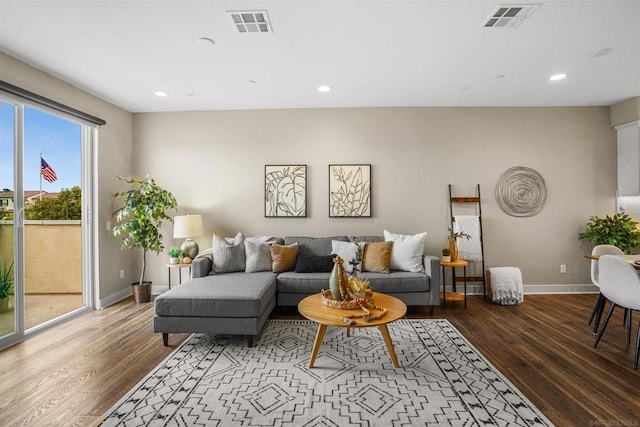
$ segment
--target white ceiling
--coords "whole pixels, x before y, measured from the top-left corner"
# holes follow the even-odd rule
[[[480,0],[412,1],[265,0],[261,1],[41,0],[0,0],[0,50],[130,111],[141,112],[229,109],[397,106],[579,106],[608,105],[640,95],[640,0],[546,0],[519,28],[481,28],[481,24],[501,2]],[[267,10],[272,26],[273,34],[236,34],[226,10]],[[549,82],[550,75],[561,72],[569,76],[561,81]],[[196,41],[204,36],[215,41],[215,45],[204,46]],[[316,88],[323,83],[333,88],[329,93],[319,93]],[[598,57],[593,54],[603,49],[614,49],[611,54]],[[170,94],[163,99],[152,94],[159,89]]]

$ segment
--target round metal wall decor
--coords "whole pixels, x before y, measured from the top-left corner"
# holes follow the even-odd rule
[[[521,166],[517,166],[509,169],[503,173],[496,184],[495,195],[497,203],[502,210],[509,215],[519,217],[524,217],[533,216],[539,213],[542,209],[546,199],[547,191],[544,179],[538,172],[533,169]]]

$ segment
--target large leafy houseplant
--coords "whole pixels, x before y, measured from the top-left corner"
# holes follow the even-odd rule
[[[148,177],[140,180],[132,178],[118,178],[131,185],[131,189],[113,194],[113,198],[122,202],[122,206],[114,212],[117,224],[113,229],[114,235],[120,238],[120,249],[142,249],[142,265],[138,285],[149,285],[144,280],[146,265],[146,255],[148,250],[158,254],[164,249],[160,227],[164,220],[172,222],[172,218],[167,215],[167,210],[176,208],[177,202],[171,193],[157,185],[154,180]]]
[[[607,215],[603,218],[595,216],[591,217],[589,222],[586,224],[585,231],[579,234],[579,238],[595,245],[606,244],[612,245],[617,247],[627,254],[629,254],[633,248],[637,247],[640,243],[640,232],[637,227],[638,223],[626,213],[620,212],[611,216]]]

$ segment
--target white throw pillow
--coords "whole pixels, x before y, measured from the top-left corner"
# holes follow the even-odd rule
[[[397,270],[421,273],[425,272],[423,261],[424,247],[427,233],[425,232],[412,235],[406,235],[391,233],[384,229],[384,235],[385,241],[393,241],[391,253],[390,266],[391,270]]]
[[[336,255],[343,259],[344,261],[343,265],[346,272],[352,272],[353,266],[348,262],[355,260],[357,248],[356,242],[347,242],[335,240],[332,240],[332,254]],[[357,265],[358,271],[362,271],[362,267],[361,262]],[[364,250],[365,243],[360,241],[360,247]]]

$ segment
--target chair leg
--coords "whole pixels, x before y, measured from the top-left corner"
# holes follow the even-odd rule
[[[596,340],[594,344],[594,349],[598,344],[609,321],[614,309],[617,306],[613,303],[611,303],[611,305],[601,329],[600,330],[597,335]]]
[[[630,342],[631,333],[632,319],[632,310],[630,309],[626,309],[626,311],[628,315],[627,334],[627,343],[629,346]]]
[[[638,364],[640,345],[640,323],[638,329],[636,348],[635,351],[635,360],[634,369],[638,369]]]
[[[595,305],[590,316],[588,324],[591,325],[592,322],[594,318],[597,313],[600,306],[601,306],[601,302],[604,297],[601,293],[600,293],[597,300]]]
[[[598,305],[596,314],[595,319],[595,323],[593,329],[593,334],[596,335],[598,330],[601,318],[604,311],[605,306],[606,302],[606,298],[601,294],[600,293],[600,297],[597,303]]]

